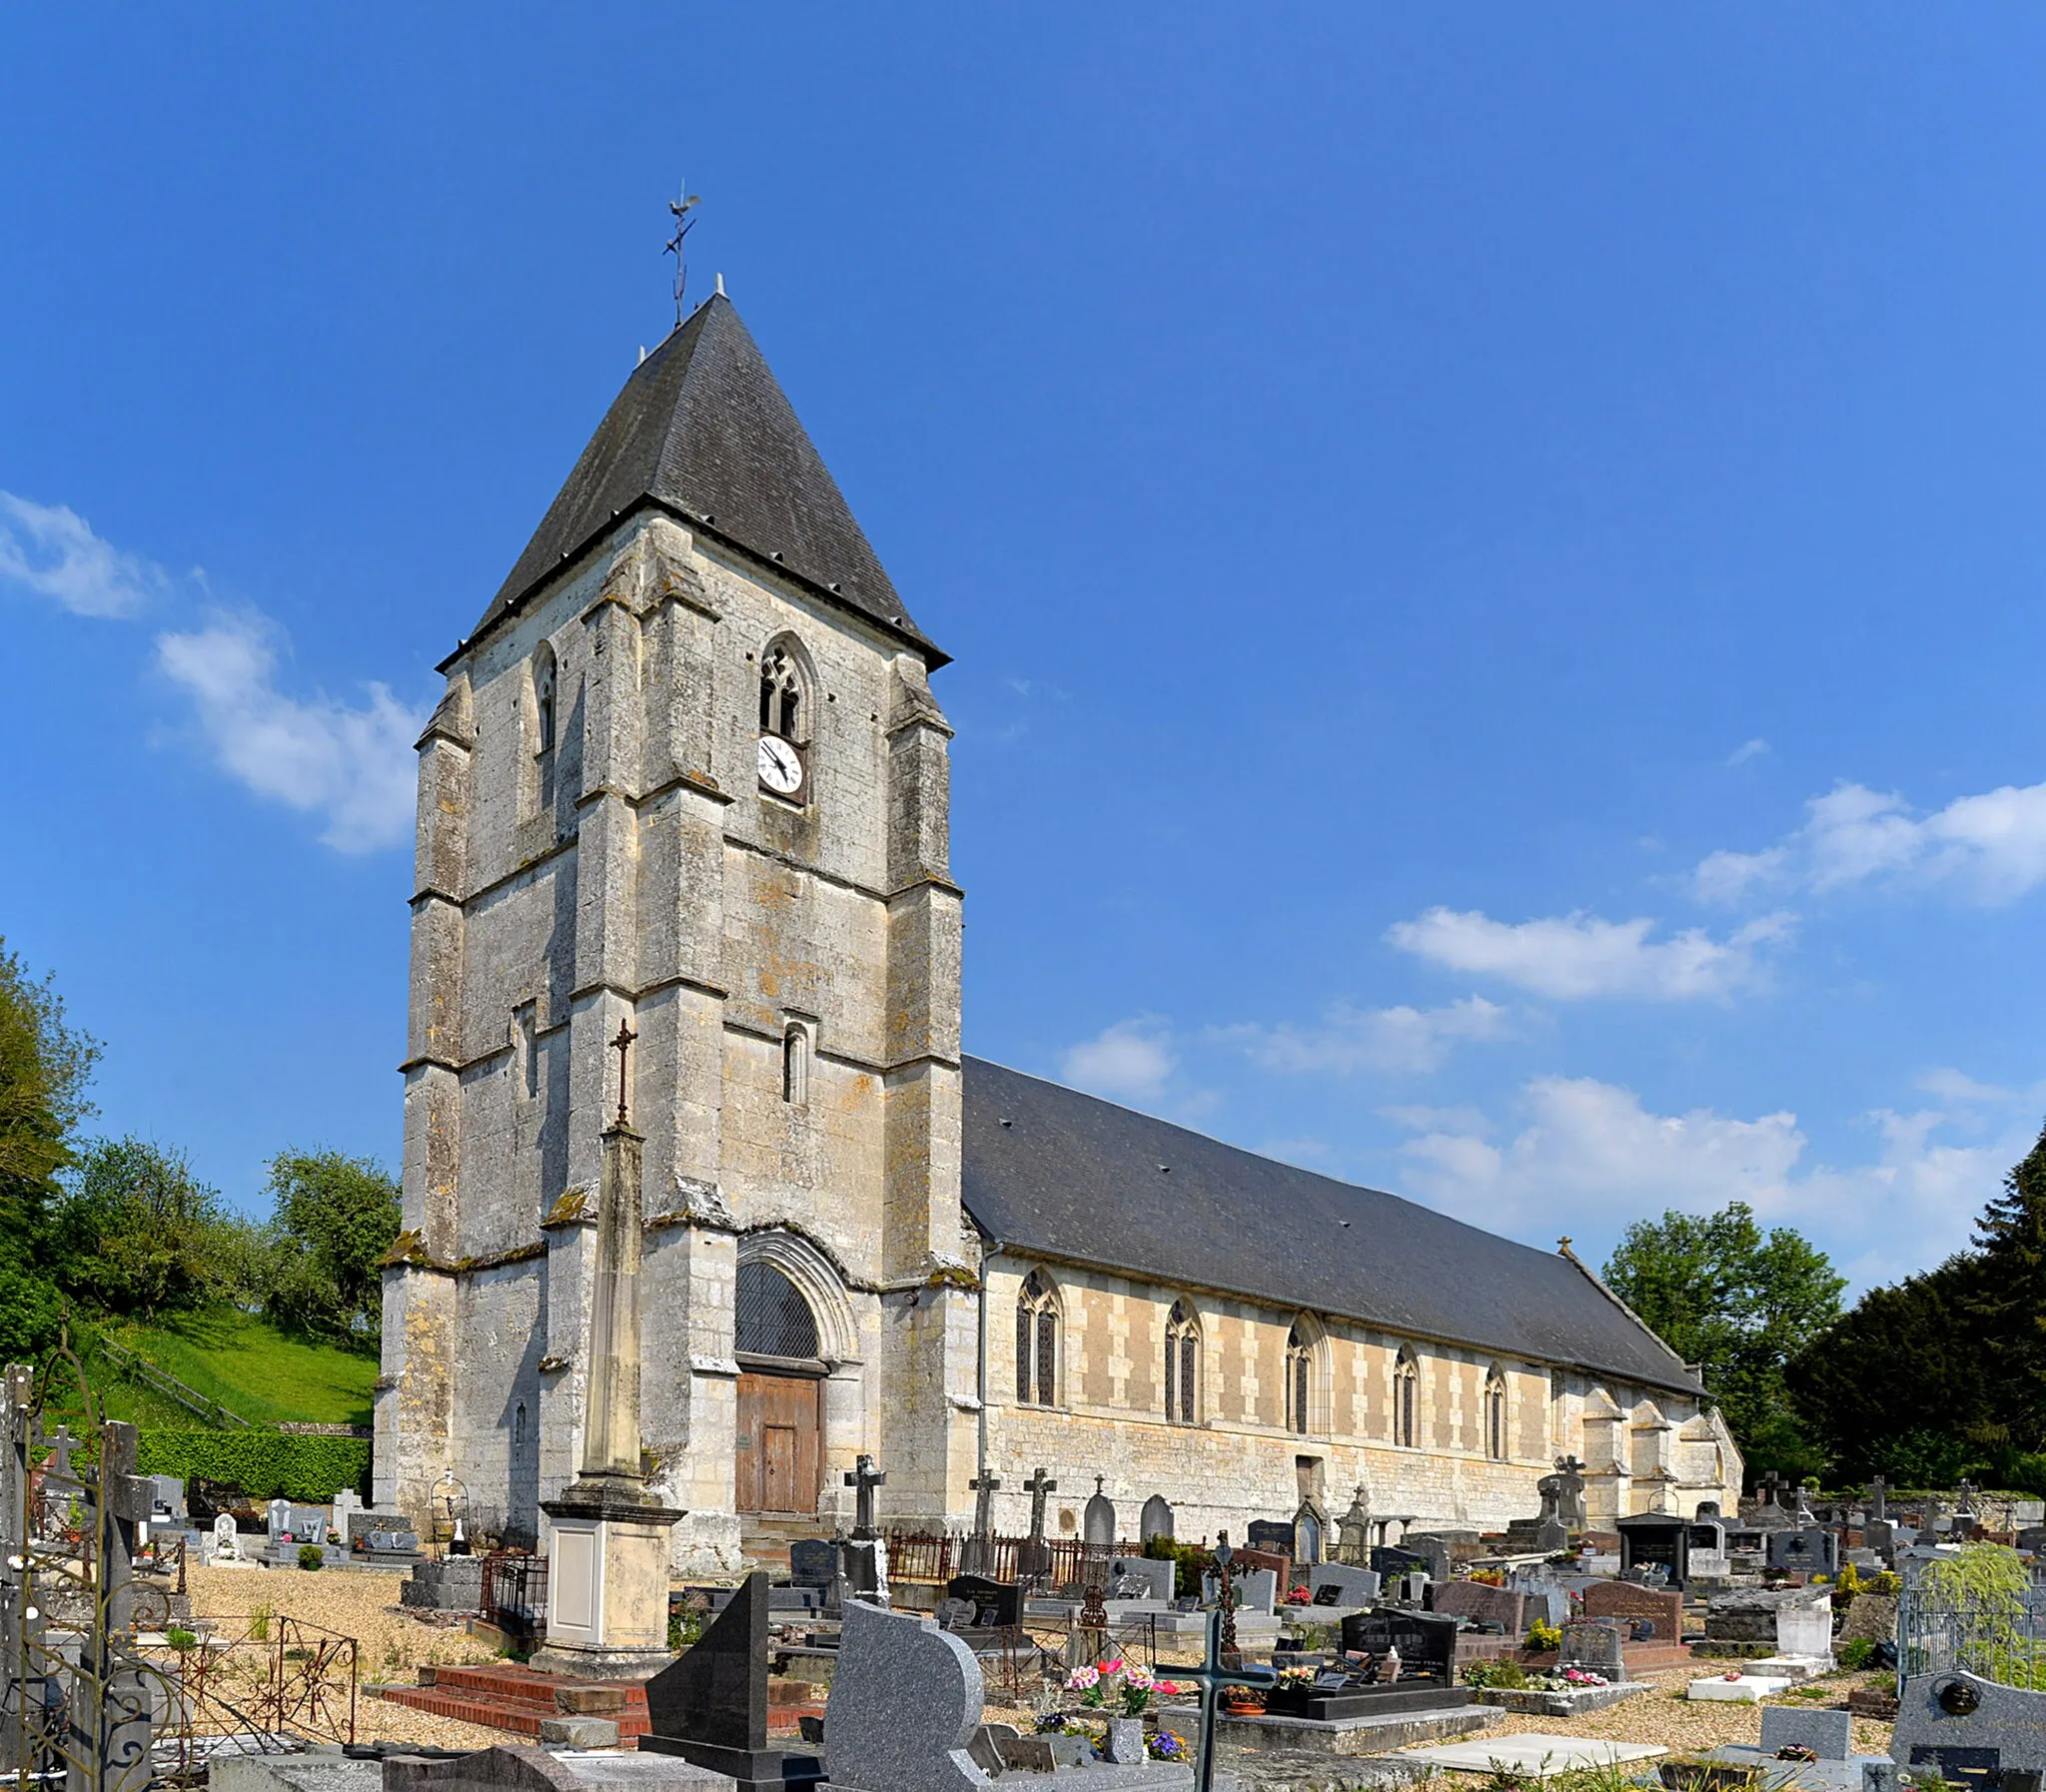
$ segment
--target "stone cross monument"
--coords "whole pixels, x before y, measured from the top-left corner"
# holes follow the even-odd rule
[[[641,1466],[639,1277],[642,1244],[641,1137],[624,1122],[625,1053],[634,1036],[621,1024],[615,1045],[621,1061],[618,1121],[604,1132],[591,1295],[582,1457],[577,1480],[541,1507],[550,1521],[546,1646],[532,1663],[543,1670],[586,1677],[637,1677],[667,1665],[668,1531],[684,1514],[649,1495]]]
[[[1041,1464],[1023,1484],[1031,1496],[1031,1513],[1028,1537],[1018,1552],[1018,1579],[1030,1579],[1047,1575],[1051,1568],[1051,1555],[1044,1532],[1047,1496],[1058,1489],[1058,1481],[1050,1476]]]
[[[976,1494],[974,1527],[963,1553],[963,1569],[968,1574],[990,1576],[995,1565],[993,1495],[1002,1485],[1001,1478],[991,1473],[981,1473],[970,1480],[967,1487]]]

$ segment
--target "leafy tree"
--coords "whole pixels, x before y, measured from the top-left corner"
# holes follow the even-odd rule
[[[2046,1446],[2046,1131],[2027,1156],[2005,1176],[2001,1194],[1990,1201],[1974,1227],[1979,1269],[1967,1292],[1969,1327],[1978,1339],[2001,1436],[1990,1439],[2030,1451]]]
[[[10,1359],[38,1356],[55,1339],[61,1308],[46,1267],[48,1209],[59,1194],[59,1174],[73,1161],[72,1136],[93,1111],[85,1093],[101,1048],[96,1041],[66,1025],[63,1005],[49,977],[37,983],[20,960],[0,943],[0,1355]]]
[[[268,1309],[281,1325],[375,1349],[381,1334],[381,1265],[400,1231],[400,1188],[394,1179],[372,1160],[330,1151],[307,1153],[285,1151],[271,1162],[268,1188],[274,1202]]]
[[[57,1280],[76,1297],[110,1313],[149,1320],[250,1295],[258,1258],[251,1227],[227,1214],[216,1191],[197,1180],[181,1151],[132,1138],[92,1143],[81,1158],[51,1223],[51,1255]]]
[[[1764,1234],[1746,1203],[1734,1202],[1717,1214],[1700,1217],[1669,1211],[1659,1220],[1631,1224],[1602,1273],[1607,1284],[1683,1360],[1700,1365],[1702,1379],[1726,1417],[1754,1472],[1807,1473],[1820,1466],[1785,1385],[1785,1362],[1837,1318],[1843,1282],[1824,1255],[1790,1228],[1775,1228]]]

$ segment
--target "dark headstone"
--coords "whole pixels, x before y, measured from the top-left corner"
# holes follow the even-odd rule
[[[813,1786],[822,1776],[822,1763],[814,1756],[789,1753],[767,1745],[769,1581],[763,1570],[749,1575],[726,1606],[691,1648],[645,1683],[650,1733],[640,1738],[641,1750],[678,1755],[696,1765],[733,1776],[741,1792]]]
[[[1688,1555],[1691,1544],[1691,1525],[1686,1519],[1672,1514],[1640,1514],[1616,1520],[1620,1539],[1622,1575],[1648,1566],[1662,1569],[1671,1585],[1680,1589],[1689,1582]]]
[[[1455,1686],[1454,1659],[1458,1621],[1450,1616],[1380,1607],[1346,1616],[1341,1627],[1343,1651],[1382,1658],[1396,1650],[1401,1659],[1401,1680],[1430,1680],[1447,1687]]]
[[[1370,1568],[1379,1573],[1384,1581],[1388,1582],[1412,1572],[1429,1572],[1431,1559],[1423,1554],[1393,1546],[1378,1546],[1370,1551]]]
[[[1020,1585],[973,1575],[961,1575],[953,1578],[946,1586],[947,1598],[968,1603],[973,1609],[967,1623],[975,1627],[1016,1628],[1022,1621],[1022,1590]]]
[[[1248,1548],[1286,1557],[1290,1562],[1295,1545],[1296,1533],[1293,1521],[1255,1520],[1250,1523],[1246,1535]]]
[[[1770,1568],[1796,1573],[1837,1575],[1839,1563],[1837,1534],[1831,1530],[1815,1527],[1782,1528],[1771,1532],[1768,1540],[1767,1563]]]
[[[1155,1494],[1146,1500],[1140,1516],[1140,1541],[1147,1543],[1154,1537],[1173,1538],[1175,1533],[1174,1517],[1171,1505],[1162,1495]]]
[[[827,1587],[836,1578],[838,1553],[835,1543],[827,1539],[806,1538],[793,1541],[789,1544],[790,1577],[793,1584],[802,1587]]]

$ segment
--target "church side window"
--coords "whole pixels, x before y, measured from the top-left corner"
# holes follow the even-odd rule
[[[760,667],[759,690],[759,727],[762,732],[775,734],[796,744],[803,744],[808,715],[804,676],[796,658],[787,645],[775,645],[763,655]]]
[[[1395,1425],[1394,1442],[1405,1447],[1415,1447],[1418,1443],[1418,1386],[1419,1380],[1418,1365],[1411,1351],[1403,1349],[1395,1371],[1394,1415]]]
[[[1186,1300],[1178,1300],[1173,1306],[1167,1322],[1164,1367],[1165,1416],[1169,1422],[1192,1425],[1197,1422],[1198,1400],[1199,1329],[1193,1312]]]
[[[1058,1404],[1058,1340],[1059,1318],[1055,1295],[1047,1278],[1034,1270],[1024,1283],[1017,1305],[1017,1402],[1047,1406]]]
[[[1508,1391],[1503,1372],[1495,1366],[1488,1375],[1484,1393],[1484,1426],[1486,1454],[1494,1460],[1506,1460],[1508,1456]]]
[[[1286,1359],[1286,1427],[1295,1433],[1306,1434],[1312,1429],[1313,1361],[1312,1344],[1301,1324],[1297,1321],[1289,1332]]]
[[[783,1041],[782,1082],[782,1100],[788,1104],[798,1106],[806,1105],[808,1090],[810,1044],[806,1030],[799,1024],[790,1024],[785,1031]]]
[[[557,678],[555,657],[549,644],[542,642],[535,652],[532,664],[532,677],[535,723],[535,753],[544,754],[554,749],[556,733]]]

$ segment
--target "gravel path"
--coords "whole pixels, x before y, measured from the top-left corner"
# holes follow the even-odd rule
[[[496,1649],[469,1636],[459,1624],[445,1627],[421,1621],[397,1605],[403,1576],[367,1570],[330,1568],[317,1571],[193,1567],[187,1572],[194,1616],[226,1619],[251,1617],[263,1609],[357,1639],[359,1682],[414,1684],[420,1664],[489,1662],[498,1658]],[[357,1703],[357,1736],[360,1741],[386,1740],[458,1748],[489,1747],[510,1740],[507,1732],[439,1717],[365,1695]]]

